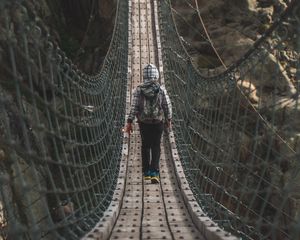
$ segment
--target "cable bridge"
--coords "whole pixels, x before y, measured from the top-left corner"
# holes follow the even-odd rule
[[[27,1],[1,1],[0,73],[0,239],[208,239],[260,239],[295,240],[300,238],[300,224],[299,205],[300,201],[299,128],[296,121],[299,117],[299,59],[295,59],[296,78],[291,81],[281,63],[279,56],[286,47],[284,41],[295,41],[299,51],[299,1],[292,1],[263,36],[256,41],[243,57],[230,66],[223,69],[196,69],[177,30],[171,1],[145,0],[118,1],[113,36],[105,59],[98,73],[90,75],[79,70],[59,47],[47,27]],[[161,75],[160,82],[167,90],[171,99],[174,117],[171,131],[164,133],[161,144],[160,184],[153,184],[143,179],[141,156],[141,141],[137,123],[131,136],[122,132],[130,108],[132,91],[142,82],[142,67],[149,63],[157,65]],[[285,22],[294,23],[298,32],[291,34]],[[264,105],[256,98],[268,92]],[[266,89],[266,81],[271,82],[272,89]]]

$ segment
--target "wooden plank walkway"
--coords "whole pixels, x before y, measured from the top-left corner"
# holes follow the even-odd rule
[[[160,175],[161,179],[160,184],[151,184],[151,182],[143,180],[141,152],[141,140],[139,132],[138,125],[134,123],[134,130],[130,137],[124,139],[123,152],[123,157],[121,161],[121,168],[116,190],[114,194],[113,199],[105,215],[93,230],[84,237],[84,239],[189,239],[236,239],[231,237],[226,233],[221,230],[204,214],[199,206],[196,202],[185,178],[177,152],[173,133],[164,136],[161,145]],[[145,65],[149,63],[157,65],[162,75],[163,71],[158,24],[157,0],[130,0],[129,38],[129,43],[130,47],[129,56],[129,72],[127,107],[127,114],[130,107],[131,94],[133,90],[142,80],[142,70]],[[164,83],[163,75],[160,82]]]

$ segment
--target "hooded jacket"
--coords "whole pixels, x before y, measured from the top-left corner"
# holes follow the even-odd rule
[[[139,122],[140,120],[140,116],[142,112],[140,101],[141,102],[142,94],[146,97],[150,97],[150,98],[154,96],[154,94],[159,94],[158,98],[159,97],[161,102],[161,106],[163,113],[163,117],[162,121],[170,120],[172,118],[172,114],[170,101],[165,89],[160,87],[160,85],[155,81],[147,81],[136,88],[133,94],[132,104],[131,107],[130,112],[127,119],[127,122],[132,123],[136,116]]]

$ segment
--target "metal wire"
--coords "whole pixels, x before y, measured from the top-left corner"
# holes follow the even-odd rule
[[[111,199],[118,173],[122,140],[121,130],[125,114],[128,48],[128,1],[118,1],[115,26],[111,43],[103,65],[98,74],[88,75],[80,71],[51,40],[46,27],[22,0],[2,0],[0,6],[0,74],[0,238],[5,239],[78,239],[91,229],[102,216]],[[293,1],[286,11],[243,57],[224,72],[208,77],[201,75],[194,67],[179,37],[173,17],[170,1],[160,1],[160,23],[165,81],[174,107],[174,126],[179,153],[196,198],[213,220],[242,239],[298,239],[300,235],[299,194],[299,130],[293,121],[299,114],[299,85],[293,86],[287,83],[283,71],[280,67],[277,56],[284,47],[281,33],[284,19],[295,18],[299,22],[296,10],[299,6],[299,1]],[[267,77],[268,64],[274,67],[271,92],[262,85]],[[265,106],[255,100],[255,96],[265,96],[268,92],[269,105]],[[280,100],[275,90],[282,94]],[[299,59],[297,73],[299,77]],[[253,89],[256,84],[261,87]],[[255,110],[249,101],[255,105]],[[285,121],[290,121],[289,127]]]
[[[0,151],[1,155],[0,172],[0,239],[78,239],[95,225],[110,202],[117,178],[121,153],[123,121],[125,117],[125,97],[127,77],[128,41],[127,31],[128,21],[128,1],[118,1],[115,26],[110,47],[101,70],[95,75],[88,75],[78,70],[51,39],[44,25],[27,6],[25,1],[2,1],[0,31],[1,80],[0,91]]]
[[[160,11],[163,59],[165,73],[166,85],[171,98],[174,109],[174,125],[178,150],[187,175],[195,195],[202,206],[212,218],[227,230],[244,239],[299,239],[298,190],[299,172],[300,168],[299,161],[300,148],[297,142],[299,131],[297,124],[290,119],[299,117],[299,95],[297,95],[297,86],[288,81],[278,59],[280,51],[284,49],[283,36],[279,36],[285,20],[295,18],[295,8],[299,7],[298,1],[292,1],[286,10],[244,56],[222,73],[216,73],[211,77],[207,77],[199,73],[194,67],[190,57],[184,48],[178,33],[172,13],[172,5],[170,0],[160,1]],[[267,84],[266,79],[271,65],[273,73]],[[265,101],[263,105],[257,97]],[[271,90],[265,89],[268,83]]]

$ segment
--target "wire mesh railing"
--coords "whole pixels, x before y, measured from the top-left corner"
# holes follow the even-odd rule
[[[127,73],[127,51],[128,1],[118,1],[115,29],[110,47],[104,63],[98,74],[88,75],[78,70],[51,39],[46,28],[28,7],[26,1],[3,1],[0,5],[0,156],[0,238],[8,239],[78,239],[95,225],[110,202],[118,173],[122,142],[121,128],[124,122]],[[299,166],[300,147],[299,110],[299,58],[296,63],[297,77],[294,82],[287,76],[279,61],[285,40],[292,38],[282,22],[286,19],[294,19],[299,24],[299,3],[293,0],[286,11],[263,37],[254,44],[244,57],[223,73],[207,78],[195,70],[189,56],[182,46],[171,12],[170,1],[159,1],[163,57],[166,83],[174,109],[174,125],[178,150],[195,195],[203,208],[221,226],[244,239],[298,239],[300,235],[299,194],[300,185]],[[297,38],[299,54],[299,29]]]
[[[292,1],[285,11],[269,30],[253,46],[241,59],[222,73],[209,77],[199,73],[194,67],[190,57],[184,48],[179,35],[172,12],[172,1],[165,0],[160,2],[160,26],[161,30],[163,59],[166,84],[174,109],[174,128],[178,150],[188,178],[199,203],[211,218],[227,230],[244,239],[299,239],[300,235],[299,194],[300,167],[299,163],[300,149],[299,136],[300,132],[299,125],[300,108],[299,103],[299,87],[296,81],[288,77],[281,64],[280,55],[286,47],[286,42],[299,42],[299,33],[290,32],[284,26],[285,21],[296,21],[300,2]],[[299,57],[296,64],[299,72]]]
[[[0,1],[0,70],[1,74],[0,85],[0,239],[77,239],[93,227],[102,216],[111,199],[118,174],[122,143],[122,134],[121,129],[124,122],[127,74],[128,46],[128,1],[118,1],[114,31],[109,50],[99,73],[92,75],[88,75],[79,70],[51,39],[46,27],[28,5],[28,1]]]

